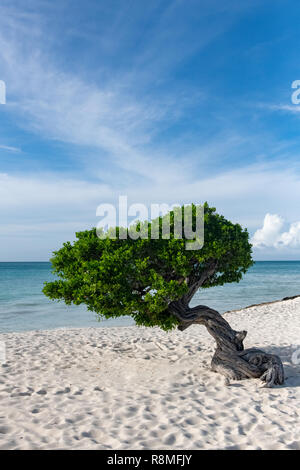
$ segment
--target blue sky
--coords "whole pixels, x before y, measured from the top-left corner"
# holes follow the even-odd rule
[[[48,260],[51,253],[65,241],[74,239],[74,232],[97,225],[96,206],[106,202],[116,204],[120,195],[128,195],[128,203],[183,203],[207,201],[226,217],[248,228],[254,244],[254,259],[300,259],[300,107],[291,102],[292,82],[300,78],[299,53],[300,47],[299,28],[300,4],[287,0],[268,1],[162,0],[145,1],[59,0],[2,0],[0,7],[0,80],[5,81],[7,90],[6,104],[0,106],[0,260]]]

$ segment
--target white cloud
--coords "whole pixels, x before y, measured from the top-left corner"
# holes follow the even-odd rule
[[[20,153],[21,151],[21,149],[16,147],[4,145],[0,144],[0,149],[10,152],[16,153]]]
[[[217,176],[208,177],[197,175],[192,179],[188,173],[177,171],[169,175],[165,173],[161,178],[145,185],[145,181],[135,181],[134,185],[129,182],[120,187],[113,177],[107,184],[87,181],[83,178],[72,178],[56,174],[15,175],[7,174],[0,174],[0,211],[1,215],[0,230],[1,241],[0,246],[0,260],[44,260],[66,240],[73,240],[75,232],[95,226],[99,220],[96,216],[96,209],[99,204],[106,202],[116,204],[121,193],[127,195],[129,204],[139,202],[148,206],[152,203],[177,203],[202,202],[206,200],[228,219],[241,223],[252,231],[256,230],[265,214],[265,204],[261,201],[268,201],[269,208],[280,211],[291,219],[297,210],[300,197],[300,187],[299,180],[291,169],[284,171],[280,168],[274,168],[258,166],[249,166],[242,169],[224,172]],[[274,248],[273,260],[281,248],[290,252],[294,248],[293,258],[299,258],[300,244],[296,242],[300,224],[292,224],[289,231],[284,232],[282,219],[278,216],[269,214],[262,229],[253,236],[255,248],[265,246]],[[25,251],[22,255],[22,245]],[[259,253],[264,251],[258,248]],[[18,247],[16,252],[16,239]]]
[[[130,202],[142,202],[148,204],[152,202],[201,202],[206,200],[226,217],[255,230],[266,210],[282,212],[291,220],[297,210],[300,197],[300,173],[290,166],[285,168],[279,165],[246,165],[242,168],[233,167],[230,171],[222,170],[222,160],[233,156],[233,151],[241,139],[239,135],[224,138],[214,135],[210,143],[197,144],[191,149],[188,141],[178,134],[178,141],[167,140],[165,148],[153,141],[153,134],[164,120],[170,122],[183,112],[195,98],[194,94],[186,101],[186,95],[178,100],[178,95],[165,97],[144,94],[140,100],[134,89],[141,87],[146,74],[159,81],[159,69],[170,69],[169,53],[162,54],[161,44],[173,44],[173,40],[163,41],[166,35],[171,39],[175,29],[161,28],[162,34],[153,46],[153,37],[149,38],[149,48],[119,84],[112,76],[104,83],[96,79],[91,83],[85,78],[61,70],[49,52],[53,39],[50,31],[44,28],[44,20],[39,13],[25,13],[20,9],[4,8],[0,5],[0,54],[1,76],[8,84],[8,101],[5,109],[13,111],[16,122],[43,137],[77,145],[77,154],[81,154],[83,174],[78,176],[46,173],[0,175],[0,202],[2,230],[0,259],[46,259],[49,253],[67,239],[73,239],[74,232],[98,223],[95,213],[97,205],[103,202],[115,203],[119,194],[127,194]],[[299,225],[293,223],[288,231],[281,233],[280,220],[272,220],[254,235],[257,247],[265,242],[290,247],[295,246]],[[221,23],[215,31],[207,21],[207,28],[202,33],[201,48],[223,30]],[[173,48],[172,64],[183,59],[188,51]],[[201,165],[204,161],[212,162],[217,156],[221,165],[210,165],[211,173]],[[196,42],[190,40],[188,49],[195,51]],[[241,141],[246,148],[251,137]],[[13,147],[8,145],[5,149],[13,151]],[[175,159],[181,152],[184,157]],[[170,23],[167,15],[164,22]],[[90,174],[93,181],[87,181]],[[20,241],[16,247],[16,237]]]
[[[134,170],[136,174],[148,178],[152,176],[148,168],[155,161],[162,171],[153,171],[157,175],[167,168],[172,171],[169,158],[161,152],[146,152],[145,147],[151,142],[153,133],[157,132],[158,123],[167,120],[169,124],[178,118],[183,111],[195,101],[195,96],[191,97],[166,96],[144,95],[142,99],[134,92],[138,78],[131,84],[132,78],[124,76],[118,84],[113,77],[105,81],[95,80],[91,82],[69,72],[62,71],[53,59],[46,47],[43,29],[44,18],[40,15],[32,12],[25,15],[12,8],[0,6],[0,51],[1,73],[7,84],[7,112],[12,112],[16,121],[19,125],[44,137],[87,148],[97,154],[93,163],[98,159],[98,165],[113,159],[120,169]],[[86,152],[82,152],[82,160],[89,166]],[[52,43],[51,34],[47,41]]]
[[[107,184],[93,183],[86,181],[77,179],[67,179],[57,175],[48,175],[22,176],[14,176],[0,173],[0,207],[1,211],[18,211],[21,218],[27,213],[27,218],[31,210],[39,210],[42,214],[43,207],[47,215],[47,210],[57,208],[57,213],[59,213],[64,209],[76,211],[91,204],[99,204],[103,198],[107,198],[111,196],[111,192]]]
[[[149,37],[145,35],[142,51],[133,58],[122,77],[116,72],[104,74],[102,81],[96,73],[89,82],[86,73],[73,73],[52,57],[56,46],[55,37],[38,2],[31,0],[28,8],[14,8],[16,2],[4,1],[0,8],[0,52],[1,72],[7,84],[8,96],[6,109],[12,111],[16,122],[43,137],[88,148],[88,152],[82,151],[82,160],[95,176],[101,172],[94,167],[113,161],[119,170],[131,171],[143,178],[163,182],[164,174],[182,173],[182,165],[177,165],[174,156],[180,152],[170,152],[171,141],[165,151],[153,138],[161,129],[164,122],[168,126],[179,118],[190,107],[202,102],[205,98],[201,88],[168,91],[164,90],[164,96],[151,85],[152,92],[146,91],[139,93],[145,83],[164,80],[166,71],[171,71],[176,64],[197,50],[205,47],[235,21],[246,7],[232,1],[225,7],[217,2],[205,1],[198,12],[201,30],[201,41],[199,37],[199,30],[189,31],[188,22],[181,21],[177,28],[177,15],[191,15],[177,0],[165,7]],[[107,25],[103,26],[108,38],[99,33],[99,41],[111,39],[117,49],[122,43],[122,34],[132,35],[132,28],[123,29],[125,23],[121,21],[129,14],[125,5],[117,15],[117,27],[108,34]],[[147,10],[139,9],[131,14],[147,15]],[[187,153],[186,145],[181,143],[182,153]],[[176,47],[175,37],[182,44],[181,48]],[[193,40],[193,34],[197,34],[197,41]],[[190,42],[185,39],[191,35]],[[102,66],[106,66],[104,57]],[[101,57],[96,61],[101,63]]]
[[[293,113],[299,113],[300,111],[300,106],[295,104],[291,105],[273,105],[267,106],[269,109],[277,111],[281,111]]]
[[[300,247],[300,222],[294,222],[296,223],[292,223],[290,227],[288,232],[286,232],[282,233],[280,238],[278,241],[278,245],[282,245],[287,247],[298,248]]]
[[[280,232],[284,224],[283,218],[275,214],[266,214],[264,220],[262,228],[257,230],[253,236],[251,242],[254,247],[266,247],[274,246],[277,242],[280,236]]]
[[[260,248],[271,247],[276,249],[281,248],[300,248],[300,221],[292,223],[287,231],[283,231],[284,223],[284,219],[280,216],[276,214],[266,214],[264,220],[263,227],[255,232],[251,240],[251,242],[255,248]]]

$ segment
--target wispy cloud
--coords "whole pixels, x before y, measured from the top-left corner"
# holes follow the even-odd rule
[[[4,145],[0,144],[0,149],[10,152],[16,153],[20,153],[21,151],[21,149],[16,147]]]
[[[110,84],[103,85],[87,82],[79,77],[60,70],[53,61],[51,55],[43,50],[43,42],[39,41],[42,35],[39,25],[44,23],[36,13],[17,14],[15,9],[3,7],[4,11],[0,23],[5,24],[0,35],[0,50],[1,64],[8,90],[8,98],[7,109],[19,116],[18,124],[48,138],[86,147],[97,149],[100,162],[112,157],[121,168],[133,169],[137,173],[150,177],[146,167],[156,155],[148,155],[141,147],[149,144],[156,125],[165,120],[176,120],[182,111],[182,107],[189,106],[191,99],[180,100],[168,96],[158,101],[154,96],[140,100],[129,92],[124,76],[121,84],[112,79]],[[161,162],[162,155],[160,153],[157,163]]]
[[[201,82],[176,82],[177,67],[181,64],[183,73],[188,59],[202,52],[233,25],[243,12],[255,4],[244,6],[239,1],[220,2],[216,0],[190,2],[194,8],[186,8],[185,2],[175,1],[148,2],[147,7],[140,2],[133,2],[135,7],[121,1],[111,22],[105,16],[112,7],[103,2],[91,2],[92,7],[101,11],[102,24],[92,22],[92,29],[88,30],[72,23],[72,15],[65,15],[72,7],[72,1],[57,2],[29,0],[25,7],[17,0],[2,0],[0,8],[0,77],[7,83],[7,101],[5,111],[20,128],[47,144],[51,141],[67,144],[69,153],[74,150],[83,172],[52,171],[44,172],[26,168],[22,174],[15,171],[0,175],[0,210],[6,224],[1,235],[9,252],[13,254],[16,237],[22,245],[22,237],[36,237],[34,245],[25,244],[28,259],[38,259],[44,252],[43,259],[66,238],[72,238],[74,231],[97,223],[95,212],[97,205],[103,202],[117,202],[118,194],[127,194],[130,202],[199,202],[207,200],[226,216],[242,223],[254,231],[267,211],[271,213],[283,213],[288,220],[293,220],[300,196],[300,179],[296,164],[286,167],[277,160],[290,151],[280,148],[281,143],[275,140],[268,143],[260,133],[240,132],[238,119],[223,110],[212,113],[212,126],[207,130],[205,126],[206,115],[202,108],[209,101],[207,91]],[[10,144],[6,135],[0,149],[13,153],[23,151]],[[278,161],[250,164],[247,158],[250,153],[252,162],[259,161],[267,154]],[[76,41],[77,57],[69,57],[70,41]],[[202,121],[194,131],[186,128],[185,121]],[[225,130],[218,132],[215,116],[221,120]],[[127,44],[132,45],[129,55],[122,54]],[[67,42],[66,50],[62,52],[61,40]],[[48,152],[47,160],[56,158]],[[84,10],[82,24],[87,21]],[[92,55],[86,52],[94,46]],[[153,21],[149,12],[155,13]],[[89,70],[84,69],[89,60]]]
[[[98,161],[98,167],[112,159],[121,170],[130,171],[148,180],[158,178],[167,171],[169,175],[178,170],[174,155],[160,148],[154,137],[163,126],[169,127],[205,96],[199,87],[191,94],[175,87],[170,94],[165,86],[163,95],[156,84],[153,88],[153,74],[156,81],[164,82],[166,72],[170,73],[178,63],[205,47],[232,24],[239,16],[242,10],[237,1],[232,1],[225,7],[216,2],[203,1],[200,8],[195,8],[196,17],[183,7],[182,1],[158,2],[159,15],[142,37],[143,45],[142,49],[137,48],[130,68],[121,71],[122,76],[115,72],[98,75],[98,79],[89,81],[77,74],[67,72],[57,63],[49,45],[57,46],[45,19],[40,9],[33,9],[39,2],[31,1],[27,10],[23,11],[4,1],[1,18],[0,49],[1,65],[8,88],[8,109],[17,117],[19,125],[48,138],[95,150],[92,166]],[[131,28],[123,29],[124,21],[128,16],[128,9],[123,6],[116,17],[116,25],[107,30],[108,38],[114,39],[111,52],[130,37],[133,42]],[[146,20],[147,14],[137,7],[138,18]],[[190,21],[195,21],[198,27],[190,28]],[[87,153],[82,150],[82,159],[87,160]],[[49,34],[45,42],[45,29]],[[152,92],[148,90],[152,82]]]
[[[294,104],[292,105],[282,104],[280,105],[271,105],[267,106],[270,110],[287,112],[296,114],[300,112],[300,105],[296,105]]]

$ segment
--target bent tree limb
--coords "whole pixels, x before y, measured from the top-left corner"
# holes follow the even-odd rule
[[[227,321],[216,311],[208,307],[200,305],[191,309],[185,302],[178,301],[170,303],[169,308],[170,312],[181,322],[178,328],[182,331],[193,324],[200,324],[205,326],[216,342],[216,349],[211,364],[212,370],[220,373],[229,379],[238,380],[249,378],[259,378],[264,382],[266,387],[270,387],[283,384],[284,380],[284,372],[282,363],[279,357],[254,348],[244,350],[243,341],[248,333],[245,331],[237,331],[233,330]]]

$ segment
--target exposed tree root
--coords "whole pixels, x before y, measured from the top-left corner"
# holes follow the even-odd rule
[[[182,331],[193,324],[201,324],[205,326],[210,334],[214,337],[217,346],[211,364],[212,370],[220,373],[228,379],[235,380],[240,380],[250,378],[259,378],[264,382],[266,387],[284,384],[284,372],[282,363],[279,357],[254,348],[244,350],[243,341],[248,333],[244,331],[239,332],[232,329],[227,321],[216,311],[205,306],[199,306],[191,308],[186,304],[182,302],[172,302],[169,307],[170,312],[178,318],[181,322],[178,328]]]

